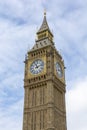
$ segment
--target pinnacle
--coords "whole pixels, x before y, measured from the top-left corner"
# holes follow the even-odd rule
[[[44,11],[44,16],[42,24],[40,28],[37,33],[39,33],[43,31],[48,30],[51,32],[48,25],[46,17],[46,11]]]

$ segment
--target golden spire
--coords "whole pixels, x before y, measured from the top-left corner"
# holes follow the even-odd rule
[[[40,28],[37,33],[43,32],[45,30],[49,30],[50,31],[46,18],[46,10],[44,8],[44,16],[42,24]]]
[[[48,38],[47,37],[52,41],[53,40],[53,36],[52,32],[51,32],[47,22],[46,15],[46,10],[44,8],[44,16],[42,24],[37,33],[37,37],[39,40],[44,38]]]

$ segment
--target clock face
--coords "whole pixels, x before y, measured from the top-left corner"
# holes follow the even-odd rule
[[[57,75],[61,78],[63,74],[62,71],[61,65],[57,62],[56,63],[56,69]]]
[[[39,74],[41,71],[42,73],[42,71],[44,67],[44,62],[42,60],[38,59],[36,60],[31,64],[30,68],[30,72],[33,74]]]

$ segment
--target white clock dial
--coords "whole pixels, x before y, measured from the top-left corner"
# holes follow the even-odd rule
[[[35,60],[33,63],[32,63],[30,67],[30,72],[33,74],[38,74],[39,73],[43,70],[44,66],[44,62],[40,59]]]
[[[61,66],[57,61],[56,63],[56,71],[59,77],[63,77],[61,76],[63,75]]]

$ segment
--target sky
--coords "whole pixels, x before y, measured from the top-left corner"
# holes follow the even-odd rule
[[[24,77],[24,62],[26,53],[32,48],[35,43],[36,33],[42,22],[44,9],[46,9],[47,13],[47,20],[50,27],[54,35],[54,40],[56,48],[60,52],[63,57],[65,63],[66,69],[66,104],[67,126],[67,130],[87,130],[87,0],[31,0],[0,0],[0,130],[22,130],[23,120],[23,115],[24,93],[24,87],[23,89],[24,83],[23,81]]]

